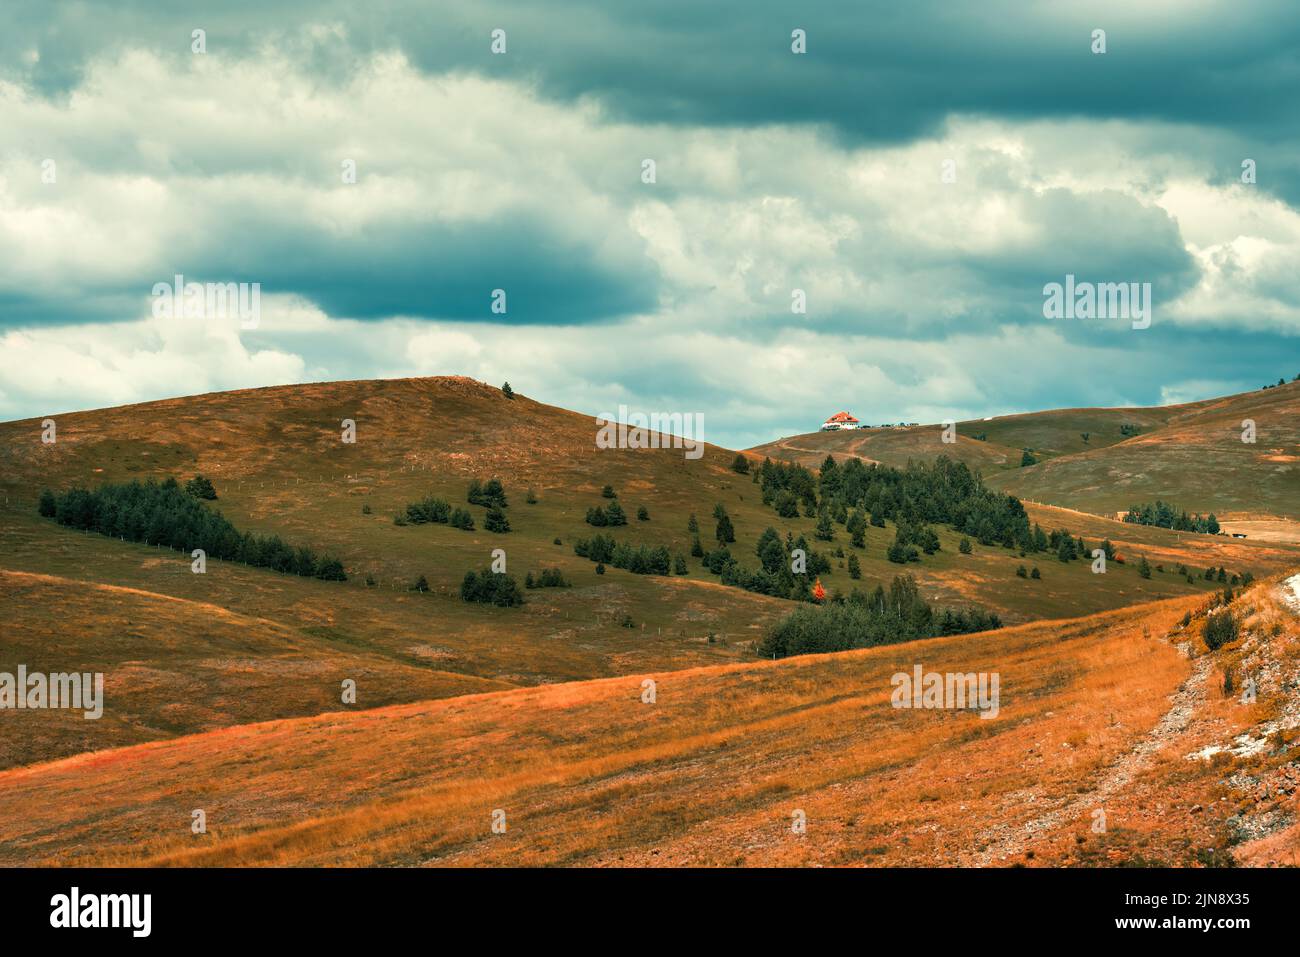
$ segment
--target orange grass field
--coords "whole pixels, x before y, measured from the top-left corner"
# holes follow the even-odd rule
[[[1180,733],[1149,743],[1195,664],[1178,651],[1183,615],[1200,610],[1204,599],[1186,597],[1070,621],[1042,622],[994,632],[840,654],[655,674],[657,701],[642,703],[642,676],[635,675],[247,725],[0,772],[0,863],[247,865],[555,865],[897,865],[1152,860],[1183,865],[1223,851],[1227,800],[1219,813],[1190,808],[1223,767],[1184,758],[1194,741]],[[917,665],[936,671],[999,671],[1001,711],[992,721],[973,713],[891,708],[890,675]],[[1190,780],[1133,804],[1115,802],[1115,774]],[[1250,722],[1249,709],[1220,708],[1225,733]],[[1089,830],[1094,803],[1110,816],[1105,835]],[[209,834],[190,834],[191,810],[206,810]],[[1274,607],[1272,583],[1255,586],[1253,602]],[[506,833],[492,833],[492,814],[504,810]],[[806,833],[790,829],[796,810],[806,814]],[[1297,631],[1290,615],[1284,640],[1294,647]]]

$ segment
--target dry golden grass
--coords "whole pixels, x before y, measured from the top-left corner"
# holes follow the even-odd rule
[[[0,773],[0,838],[4,862],[230,865],[291,864],[942,864],[963,862],[1010,827],[1086,788],[1158,721],[1188,666],[1164,637],[1199,599],[1180,599],[1077,621],[1046,622],[995,632],[842,654],[659,674],[657,703],[640,702],[641,677],[615,678],[251,725]],[[967,712],[901,710],[890,707],[890,675],[918,663],[933,671],[997,671],[1001,676],[1001,715],[992,721]],[[205,808],[210,832],[198,837],[188,831],[192,808]],[[491,812],[499,807],[507,813],[508,833],[491,834]],[[790,833],[791,814],[798,808],[807,813],[808,834]]]

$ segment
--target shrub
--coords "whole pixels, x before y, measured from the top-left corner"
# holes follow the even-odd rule
[[[971,554],[972,550],[972,546],[970,540],[964,536],[959,543],[959,552],[962,554]]]
[[[413,586],[413,590],[417,592],[424,593],[429,591],[429,586],[427,580],[424,575],[421,574]]]
[[[616,497],[615,491],[612,485],[607,484],[603,486],[601,494],[603,498],[612,499]]]
[[[1208,614],[1203,629],[1203,638],[1207,647],[1212,651],[1216,650],[1235,640],[1238,634],[1238,625],[1230,609],[1222,608]]]
[[[738,474],[748,474],[750,470],[748,459],[742,454],[738,453],[733,461],[731,465],[731,469]]]
[[[451,512],[449,520],[451,526],[462,530],[473,531],[476,527],[472,516],[468,511],[461,508],[456,508]]]
[[[1030,572],[1030,578],[1034,580],[1040,580],[1041,576],[1040,572],[1037,566],[1034,566]]]
[[[185,484],[185,492],[195,497],[206,500],[216,500],[218,496],[212,482],[202,475],[197,475]]]
[[[637,519],[640,521],[649,521],[648,509],[644,506],[639,506],[637,512]]]
[[[564,578],[559,568],[545,568],[535,580],[530,572],[527,576],[525,583],[525,588],[533,588],[570,587],[570,583]]]

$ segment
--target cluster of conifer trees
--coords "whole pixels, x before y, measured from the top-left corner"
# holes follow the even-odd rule
[[[560,568],[545,568],[535,578],[531,572],[526,574],[525,583],[525,589],[560,587],[561,588],[570,587],[570,583],[565,579]]]
[[[474,519],[467,509],[453,508],[446,500],[428,497],[420,501],[408,505],[404,515],[397,516],[394,521],[397,525],[434,523],[439,524],[447,524],[459,529],[471,531],[475,528]]]
[[[460,596],[463,601],[490,604],[505,607],[517,606],[524,604],[524,596],[515,578],[505,573],[494,573],[486,568],[478,572],[467,571],[460,587]]]
[[[307,577],[341,581],[347,578],[342,564],[335,558],[317,555],[310,547],[289,545],[277,536],[256,536],[248,532],[240,533],[222,514],[203,505],[201,499],[217,497],[209,481],[188,484],[184,490],[173,477],[160,482],[153,480],[104,485],[92,491],[77,487],[57,494],[47,489],[40,497],[39,512],[63,525],[151,545],[158,544],[188,552],[201,548],[208,557],[243,563]]]
[[[1032,550],[1032,531],[1022,503],[1016,497],[990,490],[965,464],[940,455],[933,463],[911,463],[904,469],[852,459],[840,464],[828,455],[817,475],[799,464],[765,461],[756,472],[764,502],[784,517],[797,517],[801,506],[806,517],[818,517],[821,536],[830,520],[846,525],[851,514],[861,510],[873,526],[882,527],[886,519],[909,530],[901,546],[929,544],[926,526],[933,524],[945,525],[986,545],[998,544]]]
[[[398,525],[435,523],[447,524],[459,529],[470,531],[475,529],[474,518],[468,510],[458,507],[453,508],[446,500],[432,497],[428,497],[407,506],[405,512],[394,517],[394,524]],[[488,531],[496,533],[507,533],[512,529],[504,510],[509,505],[502,483],[495,477],[485,483],[478,479],[471,480],[466,497],[469,503],[485,507],[484,528]]]
[[[1171,504],[1158,500],[1153,503],[1147,503],[1130,508],[1124,518],[1125,522],[1182,531],[1189,531],[1207,534],[1218,534],[1220,530],[1219,522],[1213,513],[1203,516],[1198,514],[1190,515]]]
[[[606,564],[638,574],[670,575],[674,567],[673,555],[666,546],[633,545],[615,541],[611,536],[598,534],[589,539],[577,539],[574,544],[574,554],[602,565]],[[676,564],[678,574],[686,574],[685,560],[679,555]]]
[[[766,657],[773,657],[841,651],[901,642],[947,634],[959,634],[1002,627],[998,615],[974,609],[962,611],[946,610],[938,614],[920,595],[915,580],[909,575],[896,576],[888,590],[878,585],[870,595],[854,590],[849,596],[832,598],[824,608],[801,607],[793,611],[769,630],[757,650]]]

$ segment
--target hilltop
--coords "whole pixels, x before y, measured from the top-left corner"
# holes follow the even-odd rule
[[[755,454],[816,465],[828,454],[896,465],[945,453],[980,470],[993,485],[1025,499],[1112,517],[1139,503],[1163,499],[1191,512],[1212,512],[1231,521],[1282,519],[1300,521],[1300,382],[1292,381],[1272,388],[1178,405],[1146,408],[1079,408],[1025,413],[958,422],[956,443],[942,443],[940,425],[816,432],[782,439],[748,450]],[[1255,443],[1241,441],[1246,420],[1255,423]],[[1038,464],[1021,468],[1023,450],[1029,449]],[[1300,541],[1299,525],[1283,540]],[[1259,535],[1264,528],[1250,528],[1248,534]]]

